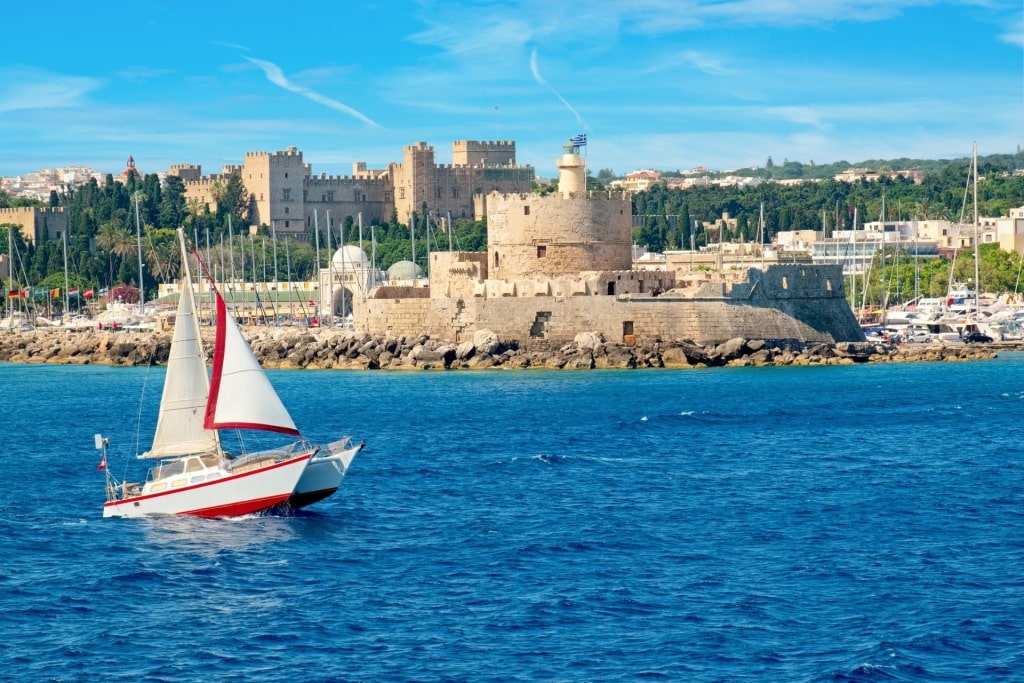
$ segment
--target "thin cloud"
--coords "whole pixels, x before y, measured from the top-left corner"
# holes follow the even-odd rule
[[[84,98],[87,94],[101,87],[102,81],[93,78],[47,74],[34,71],[17,71],[0,74],[0,112],[9,112],[25,110],[77,107],[81,105]]]
[[[140,82],[158,78],[175,73],[173,69],[153,69],[145,67],[131,67],[117,72],[117,76],[126,80]]]
[[[313,101],[333,109],[350,115],[373,127],[380,127],[374,121],[355,109],[345,104],[304,87],[293,83],[286,78],[282,71],[276,64],[269,62],[248,57],[243,58],[262,69],[269,81],[286,90],[303,96]]]
[[[546,82],[540,74],[537,64],[537,50],[535,49],[531,52],[530,63],[531,72],[537,83],[550,89],[553,94],[571,111],[576,118],[578,123],[585,128],[585,124],[582,118],[569,102],[551,86]]]
[[[682,54],[683,59],[700,70],[711,75],[721,76],[726,75],[734,75],[736,71],[724,65],[722,60],[712,55],[702,52],[690,50]]]
[[[229,48],[235,50],[248,52],[252,50],[246,46],[234,43],[219,41],[215,41],[211,43],[217,46]]]

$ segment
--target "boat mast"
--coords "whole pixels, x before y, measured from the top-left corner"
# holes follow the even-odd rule
[[[13,233],[14,227],[8,227],[8,286],[7,293],[5,297],[7,310],[7,317],[9,322],[13,327],[11,315],[13,315],[11,306],[10,287],[13,283]]]
[[[759,224],[759,238],[761,257],[761,267],[762,273],[765,269],[764,242],[764,230],[765,226],[764,215],[764,206],[762,201],[760,205]]]
[[[65,229],[63,236],[63,250],[64,264],[65,286],[65,298],[64,313],[67,314],[70,312],[70,302],[69,279],[68,272],[67,249],[67,232]]]
[[[279,297],[280,285],[278,273],[278,257],[276,231],[276,223],[272,219],[272,241],[274,264],[274,274],[275,288],[274,305],[275,327],[279,324],[278,320],[279,308]]]
[[[137,233],[137,246],[139,274],[139,305],[140,313],[144,313],[145,308],[144,293],[143,268],[141,241],[141,227],[139,207],[138,191],[135,194],[135,213]],[[184,239],[184,235],[182,233],[182,243]]]
[[[977,158],[977,143],[974,141],[973,148],[972,160],[973,172],[973,201],[974,211],[973,215],[975,252],[975,321],[976,323],[979,315],[980,305],[979,299],[980,295],[980,280],[979,257],[980,248],[979,235],[978,206],[978,200],[977,189],[978,181]]]
[[[333,326],[334,310],[334,287],[333,268],[334,260],[331,245],[331,235],[332,233],[330,219],[330,210],[326,210],[326,234],[327,244],[326,248],[328,253],[328,272],[329,280],[328,289],[330,300],[330,315],[328,321],[328,326]]]

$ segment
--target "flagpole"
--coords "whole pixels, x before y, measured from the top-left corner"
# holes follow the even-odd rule
[[[65,286],[65,297],[64,314],[70,314],[70,296],[68,271],[67,250],[67,230],[65,230],[63,234],[63,250],[64,264]]]

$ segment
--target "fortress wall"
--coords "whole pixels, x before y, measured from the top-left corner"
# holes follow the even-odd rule
[[[64,207],[48,207],[44,208],[28,207],[0,208],[0,224],[13,224],[19,226],[20,232],[27,243],[37,244],[41,241],[57,241],[69,228],[69,218]],[[6,242],[2,248],[6,251]]]
[[[464,298],[474,296],[475,288],[487,278],[487,254],[482,252],[430,252],[430,290],[432,298]]]
[[[750,272],[750,282],[734,285],[730,291],[723,283],[705,288],[697,298],[662,296],[502,296],[446,298],[443,293],[429,299],[367,300],[356,307],[356,327],[372,334],[415,335],[422,333],[451,341],[463,341],[478,329],[488,329],[505,338],[526,342],[533,338],[558,343],[570,341],[581,331],[599,331],[607,341],[623,342],[629,334],[635,338],[690,339],[704,345],[736,338],[822,342],[863,341],[863,334],[844,298],[839,266],[816,267],[798,266],[773,266],[762,281],[760,270]],[[513,283],[507,283],[506,293],[511,293]],[[832,275],[838,278],[829,290]]]
[[[555,276],[583,271],[631,269],[631,207],[628,195],[617,193],[592,193],[584,202],[577,198],[567,199],[557,195],[541,196],[534,194],[506,194],[492,193],[486,196],[488,221],[488,251],[491,255],[490,272],[493,279],[512,279],[536,276]]]
[[[667,300],[656,298],[624,299],[608,296],[585,297],[504,297],[500,298],[367,300],[356,306],[356,327],[371,333],[395,336],[412,336],[424,333],[436,338],[457,342],[467,340],[477,329],[488,329],[507,339],[514,339],[524,343],[536,338],[555,343],[569,342],[581,331],[597,331],[609,342],[623,342],[629,334],[636,338],[689,339],[702,344],[718,343],[734,338],[814,341],[828,343],[839,341],[863,341],[863,335],[844,337],[814,326],[775,308],[744,305],[726,300],[712,301]]]

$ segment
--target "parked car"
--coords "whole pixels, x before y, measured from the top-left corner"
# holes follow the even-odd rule
[[[912,330],[905,333],[904,340],[909,343],[930,343],[932,339],[931,335],[927,332],[922,330]]]
[[[964,342],[969,343],[992,343],[993,339],[989,336],[977,331],[969,333],[963,337]]]

